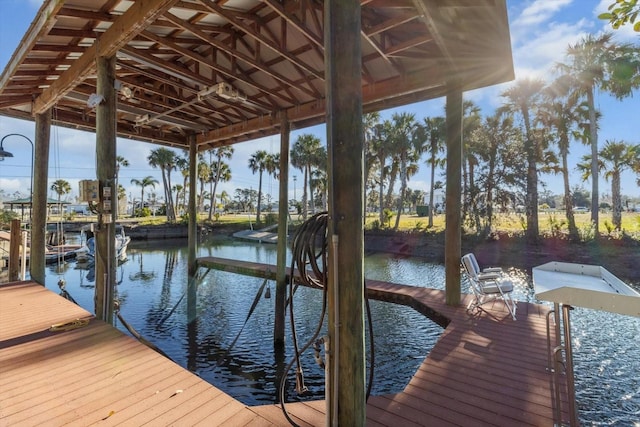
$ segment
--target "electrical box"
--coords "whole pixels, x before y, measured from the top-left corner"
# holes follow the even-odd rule
[[[86,202],[99,202],[99,180],[79,180],[80,194],[80,200]]]
[[[111,187],[109,187],[105,186],[104,188],[103,186],[103,196],[102,205],[103,213],[106,214],[110,214],[112,209],[111,200]]]

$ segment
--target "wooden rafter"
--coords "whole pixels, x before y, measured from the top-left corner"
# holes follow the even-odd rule
[[[42,9],[0,78],[0,115],[27,118],[56,105],[62,119],[53,122],[89,131],[95,120],[94,113],[84,102],[89,95],[96,92],[95,59],[100,56],[116,54],[116,78],[133,90],[133,99],[120,97],[117,107],[118,135],[170,145],[186,144],[186,135],[197,132],[198,149],[241,141],[278,132],[278,117],[286,111],[294,129],[324,121],[325,83],[324,45],[325,5],[315,0],[269,0],[234,2],[223,0],[168,0],[124,2],[120,0],[83,0],[82,4],[69,0],[45,0]],[[442,95],[443,75],[455,74],[469,83],[464,90],[507,80],[514,74],[509,59],[510,49],[505,0],[361,0],[362,80],[366,111],[387,108]],[[243,95],[239,97],[198,97],[198,92],[226,82]],[[147,116],[153,120],[143,125],[140,118]]]

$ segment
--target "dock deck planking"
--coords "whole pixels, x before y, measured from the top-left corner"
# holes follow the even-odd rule
[[[0,424],[41,425],[167,425],[282,426],[289,425],[279,405],[246,406],[116,329],[92,318],[89,313],[40,286],[28,281],[0,286],[0,321],[5,327],[0,330]],[[466,313],[466,297],[458,308],[446,305],[444,291],[366,280],[368,297],[410,306],[444,324],[444,332],[403,391],[392,395],[372,396],[367,404],[367,426],[423,425],[446,426],[468,426],[553,425],[553,409],[547,363],[545,306],[519,302],[516,322],[501,302],[487,305],[478,313]],[[276,268],[267,265],[209,257],[198,259],[200,266],[273,279]],[[287,403],[286,408],[292,419],[301,426],[325,425],[325,401]],[[86,327],[64,332],[48,332],[49,326],[77,318],[91,318]]]

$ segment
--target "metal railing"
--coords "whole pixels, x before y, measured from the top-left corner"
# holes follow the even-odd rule
[[[573,306],[563,304],[561,309],[559,303],[554,303],[554,309],[549,311],[546,316],[548,356],[548,369],[551,374],[551,383],[554,417],[554,426],[564,426],[577,427],[579,424],[575,399],[575,385],[573,363],[573,352],[571,339],[570,320],[570,311],[573,310]],[[562,396],[561,387],[564,386],[568,405],[567,411],[569,419],[568,425],[563,419],[562,410]],[[551,328],[552,316],[553,316],[555,341],[551,339]],[[565,380],[563,385],[561,376],[564,374]],[[562,331],[560,326],[562,322]]]

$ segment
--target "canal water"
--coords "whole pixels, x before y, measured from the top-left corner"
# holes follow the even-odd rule
[[[248,405],[265,404],[279,402],[276,379],[287,370],[286,402],[323,398],[324,371],[315,363],[313,347],[306,350],[300,359],[307,392],[301,395],[295,391],[295,365],[289,370],[294,356],[289,318],[287,324],[285,354],[275,354],[272,343],[275,284],[270,281],[210,269],[198,285],[196,322],[188,322],[186,295],[187,257],[186,242],[182,240],[157,243],[131,243],[127,260],[117,267],[117,293],[122,318],[177,363]],[[572,313],[577,398],[581,423],[585,425],[640,426],[640,380],[637,374],[640,367],[640,319],[579,308]],[[372,395],[401,392],[443,331],[440,326],[408,307],[376,301],[370,301],[373,325],[373,366]],[[444,289],[444,266],[414,258],[396,257],[386,254],[371,254],[365,257],[365,276],[369,278],[416,286]],[[93,313],[95,274],[93,268],[70,261],[63,265],[48,265],[46,284],[51,290],[59,291],[58,281],[64,280],[68,292],[79,305]],[[197,256],[212,256],[271,264],[276,264],[276,245],[251,243],[225,239],[213,239],[200,245]],[[326,321],[319,327],[323,304],[321,291],[299,287],[294,298],[296,336],[299,346],[303,348],[319,328],[321,336],[326,333]],[[535,302],[529,272],[504,266],[515,281],[517,300]],[[368,365],[371,361],[370,340],[367,336]],[[125,326],[118,321],[117,327],[126,332]]]

